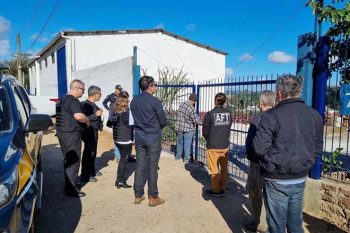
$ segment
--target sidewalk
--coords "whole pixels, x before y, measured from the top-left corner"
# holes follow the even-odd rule
[[[160,196],[166,200],[165,204],[157,207],[149,208],[147,199],[139,205],[133,204],[134,198],[133,189],[117,189],[114,185],[117,165],[114,159],[111,135],[105,133],[101,134],[98,153],[97,166],[103,174],[96,183],[88,183],[82,190],[88,194],[82,199],[68,198],[63,195],[63,165],[61,152],[56,138],[52,133],[44,137],[43,157],[44,187],[43,208],[39,216],[36,229],[38,233],[55,232],[66,233],[77,232],[81,233],[92,232],[109,233],[107,232],[139,233],[180,233],[189,232],[208,233],[249,232],[243,228],[244,222],[251,218],[248,209],[249,201],[243,184],[230,180],[227,189],[225,198],[210,198],[202,194],[210,185],[210,180],[205,168],[195,164],[185,164],[181,161],[175,161],[173,155],[166,153],[162,153],[159,174],[159,188]],[[305,232],[332,232],[332,228],[320,220],[311,216],[305,216]],[[131,174],[135,167],[135,163],[129,163],[129,173]],[[128,184],[133,184],[133,173],[128,180]],[[147,184],[145,190],[147,194]]]

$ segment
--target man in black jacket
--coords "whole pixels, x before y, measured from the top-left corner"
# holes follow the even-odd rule
[[[207,190],[206,193],[207,195],[217,197],[221,197],[225,195],[225,190],[228,178],[228,172],[227,168],[228,162],[228,153],[230,142],[229,140],[232,122],[231,113],[227,109],[223,107],[226,101],[226,95],[223,93],[218,93],[215,97],[215,108],[208,112],[206,114],[204,119],[202,132],[203,136],[206,140],[207,153],[206,154],[207,162],[211,177],[211,190]]]
[[[141,94],[133,98],[130,107],[134,120],[135,137],[136,157],[136,164],[134,185],[135,199],[135,204],[140,204],[144,199],[144,187],[146,182],[148,181],[148,190],[149,206],[155,206],[163,204],[165,201],[158,196],[159,193],[157,184],[158,176],[158,166],[161,150],[161,129],[165,127],[166,123],[166,116],[162,106],[160,100],[152,95],[157,91],[156,84],[152,76],[143,76],[139,81],[139,86],[142,91]]]
[[[302,214],[303,197],[307,175],[314,162],[315,154],[322,153],[323,147],[323,123],[320,114],[305,104],[303,100],[299,98],[302,88],[303,78],[292,75],[283,75],[276,80],[276,95],[279,103],[275,108],[270,111],[263,113],[260,125],[253,141],[253,147],[256,155],[260,162],[264,179],[264,195],[265,205],[267,212],[267,221],[270,233],[285,233],[287,231],[291,233],[303,233],[302,223],[303,219]]]
[[[259,107],[260,111],[253,119],[250,123],[246,140],[246,148],[247,158],[250,162],[250,164],[247,181],[246,187],[251,203],[251,214],[254,220],[244,225],[246,228],[252,231],[266,232],[264,228],[266,224],[260,224],[260,217],[262,209],[263,201],[263,178],[261,174],[261,170],[259,160],[255,157],[253,147],[253,140],[256,134],[257,129],[260,124],[262,113],[269,110],[274,107],[275,103],[275,97],[273,92],[267,90],[261,92],[259,99]]]
[[[84,149],[82,157],[82,161],[81,180],[83,182],[96,182],[97,180],[95,176],[103,175],[100,172],[96,173],[95,164],[96,155],[97,151],[98,135],[98,131],[102,131],[103,127],[103,123],[101,117],[103,111],[94,103],[100,100],[101,96],[101,89],[96,86],[90,86],[88,90],[88,99],[82,102],[83,109],[85,114],[89,119],[91,123],[89,128],[85,129],[82,135],[82,139],[84,143]]]

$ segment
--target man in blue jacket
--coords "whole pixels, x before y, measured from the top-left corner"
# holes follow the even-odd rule
[[[166,201],[158,197],[159,192],[157,184],[158,176],[158,166],[161,150],[161,130],[166,126],[166,116],[160,101],[159,99],[153,96],[157,90],[156,84],[152,76],[143,76],[139,81],[139,86],[142,92],[141,94],[133,98],[130,107],[134,120],[136,156],[136,164],[134,185],[135,199],[135,204],[140,204],[144,199],[144,187],[146,182],[148,181],[148,190],[149,206],[155,206],[163,204]]]
[[[303,198],[306,180],[307,175],[314,162],[314,158],[316,154],[322,153],[323,147],[323,124],[322,119],[319,113],[305,104],[303,100],[299,97],[302,90],[303,78],[292,75],[283,75],[276,80],[276,95],[279,103],[273,110],[262,113],[262,118],[255,137],[253,140],[253,147],[256,155],[260,162],[264,179],[264,198],[267,215],[267,221],[270,233],[285,233],[287,231],[291,233],[300,233],[304,232],[302,226],[303,219],[302,212]]]

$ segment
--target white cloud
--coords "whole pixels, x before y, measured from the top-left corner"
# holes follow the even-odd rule
[[[243,53],[245,54],[240,55],[238,59],[240,61],[248,61],[253,59],[253,56],[248,53]]]
[[[190,24],[185,25],[186,30],[190,32],[192,32],[196,30],[197,26],[194,24],[190,23]]]
[[[294,61],[294,57],[282,51],[274,51],[268,55],[268,62],[274,63],[283,64],[289,63]]]
[[[10,44],[9,40],[0,40],[0,56],[5,56],[9,54],[10,50]]]
[[[162,22],[158,23],[155,27],[155,29],[164,29],[165,27],[164,23]]]
[[[46,43],[50,41],[50,39],[46,36],[41,36],[37,39],[37,43],[38,42]],[[34,41],[34,39],[35,41],[38,35],[38,33],[36,33],[32,35],[31,34],[30,39]]]
[[[31,56],[29,57],[35,57],[35,55],[42,49],[37,48],[35,49],[31,49],[25,52]]]
[[[1,15],[0,18],[0,38],[4,38],[8,36],[7,35],[9,31],[11,26],[10,21],[9,21],[3,17]]]
[[[234,76],[234,69],[229,67],[228,66],[225,70],[225,76],[231,78]]]

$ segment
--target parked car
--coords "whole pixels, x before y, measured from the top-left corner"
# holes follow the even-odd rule
[[[33,95],[29,95],[29,97],[30,101],[37,111],[37,113],[43,114],[47,114],[52,117],[55,116],[56,112],[56,103],[58,100],[58,98],[53,96],[43,96]]]
[[[13,76],[0,74],[0,232],[34,232],[35,216],[41,205],[42,183],[41,160],[41,146],[43,135],[43,131],[47,130],[52,124],[51,118],[47,115],[43,114],[35,114],[35,110],[32,106],[25,90],[19,82]]]

